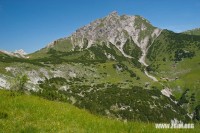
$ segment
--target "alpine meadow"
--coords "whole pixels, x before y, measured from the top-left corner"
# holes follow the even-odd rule
[[[96,132],[105,133],[160,132],[200,132],[200,44],[200,28],[193,29],[177,33],[170,30],[153,26],[148,20],[141,16],[137,15],[120,15],[115,11],[102,18],[97,19],[86,25],[74,31],[71,35],[55,40],[41,49],[27,55],[23,50],[12,52],[0,50],[0,132],[4,133],[19,132],[27,133],[48,132],[63,132],[92,133]],[[194,124],[194,128],[190,129],[175,129],[156,129],[155,124],[160,123],[171,123],[176,121],[180,124],[190,123]]]

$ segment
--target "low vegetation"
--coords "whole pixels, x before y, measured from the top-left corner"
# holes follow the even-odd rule
[[[49,100],[55,100],[64,102],[68,102],[80,108],[88,109],[91,113],[114,118],[131,121],[135,120],[139,120],[145,122],[169,122],[175,118],[186,122],[190,121],[189,117],[186,115],[187,113],[185,110],[178,106],[168,98],[161,94],[160,90],[155,88],[151,90],[147,90],[137,86],[132,86],[131,88],[127,88],[123,89],[119,87],[119,84],[115,84],[105,83],[93,85],[94,86],[88,85],[81,85],[77,82],[81,82],[81,79],[75,78],[73,80],[67,81],[63,78],[54,78],[50,79],[46,79],[44,82],[40,82],[41,91],[35,92],[31,92],[34,94],[45,98]]]

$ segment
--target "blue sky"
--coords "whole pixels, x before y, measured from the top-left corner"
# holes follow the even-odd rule
[[[101,18],[108,15],[111,11],[117,11],[121,15],[125,14],[132,15],[140,15],[144,17],[150,21],[153,25],[165,29],[169,29],[174,31],[179,32],[195,28],[200,27],[200,0],[0,0],[0,49],[2,50],[13,51],[19,49],[23,49],[27,52],[30,53],[40,49],[47,45],[49,43],[59,38],[68,36],[72,33],[77,29],[85,25],[98,18]]]

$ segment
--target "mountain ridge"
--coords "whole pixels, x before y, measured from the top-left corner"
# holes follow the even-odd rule
[[[194,29],[193,29],[182,32],[183,34],[194,35],[200,35],[200,28],[196,28]]]
[[[29,58],[27,55],[26,57],[27,53],[22,49],[18,49],[20,50],[16,50],[13,52],[6,51],[4,50],[0,50],[1,53],[6,54],[10,56],[13,56],[21,58]]]

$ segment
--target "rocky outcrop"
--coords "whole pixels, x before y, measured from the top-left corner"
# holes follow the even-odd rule
[[[161,90],[161,93],[166,96],[169,97],[173,94],[172,93],[170,89],[168,88],[164,88],[166,89]]]
[[[7,80],[6,76],[0,74],[0,89],[3,89],[1,88],[6,89],[10,89],[10,85]]]

